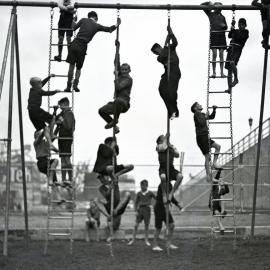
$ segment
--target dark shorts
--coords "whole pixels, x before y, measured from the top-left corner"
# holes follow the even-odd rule
[[[93,221],[87,220],[86,223],[89,229],[94,229],[96,225],[95,224]],[[100,227],[100,220],[96,220],[97,227]]]
[[[144,221],[145,225],[149,225],[150,221],[151,213],[151,208],[148,206],[141,206],[138,211],[138,214],[136,216],[136,223],[142,223],[140,222]]]
[[[162,228],[162,224],[163,222],[166,223],[166,212],[164,206],[163,208],[157,207],[154,208],[155,220],[155,227],[156,229],[160,229]],[[170,211],[169,212],[169,224],[175,223],[174,222],[174,221]]]
[[[67,12],[65,14],[61,14],[59,20],[58,24],[58,28],[65,28],[72,29],[73,16],[74,15]],[[64,36],[65,34],[70,37],[73,35],[73,30],[59,30],[58,33],[59,36]]]
[[[37,159],[37,166],[40,172],[46,175],[48,174],[48,161],[50,162],[50,166],[51,168],[51,164],[55,161],[55,159],[51,159],[50,161],[48,157],[40,157],[38,158]],[[53,176],[53,182],[57,182],[56,171]]]
[[[70,157],[72,154],[72,147],[73,139],[59,139],[58,142],[59,152],[59,156],[62,157]]]
[[[175,166],[170,166],[169,171],[169,179],[170,181],[175,180],[176,180],[177,176],[180,172],[173,167]],[[160,166],[159,171],[159,175],[163,174],[167,175],[167,168],[163,166]]]
[[[210,48],[213,49],[226,49],[227,44],[226,41],[225,32],[220,32],[214,33],[216,32],[212,33],[211,32],[210,39]]]
[[[75,65],[76,63],[76,68],[80,70],[82,68],[84,61],[87,49],[87,44],[80,40],[75,38],[69,47],[68,51],[68,55],[66,61],[67,62],[72,65]]]
[[[203,154],[204,155],[208,154],[210,152],[209,145],[209,139],[207,134],[205,135],[198,135],[196,136],[197,144],[198,145],[200,149]],[[210,139],[210,144],[211,148],[212,146],[215,142],[214,140]]]
[[[48,123],[48,124],[52,121],[53,115],[52,115],[49,113],[40,108],[36,108],[38,109],[32,109],[28,111],[30,119],[34,126],[36,130],[40,130],[45,128],[46,127],[46,123]]]
[[[241,46],[240,46],[233,45],[228,48],[226,61],[225,66],[226,69],[230,69],[230,67],[231,67],[229,62],[226,62],[229,61],[234,61],[235,65],[237,65],[241,55],[242,51],[242,50]]]

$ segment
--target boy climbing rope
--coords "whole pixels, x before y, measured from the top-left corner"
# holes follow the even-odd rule
[[[160,135],[157,139],[156,144],[157,142],[156,150],[158,153],[158,158],[160,166],[159,169],[159,174],[161,181],[161,185],[163,193],[163,199],[164,203],[167,203],[167,201],[171,201],[174,193],[178,188],[182,181],[183,177],[181,173],[182,172],[180,172],[174,168],[173,161],[174,163],[174,158],[178,158],[179,157],[179,153],[176,148],[171,144],[168,145],[167,141],[168,135]],[[166,189],[167,181],[172,181],[172,179],[176,181],[172,189],[168,195],[168,198],[166,194]],[[169,177],[167,174],[167,168],[168,150],[169,152]]]
[[[211,161],[210,151],[209,147],[215,149],[213,164],[214,169],[215,168],[219,168],[219,165],[217,163],[218,157],[220,150],[221,146],[211,139],[210,140],[210,147],[209,144],[209,131],[207,125],[207,120],[211,120],[215,118],[217,106],[213,106],[213,111],[210,115],[207,113],[203,113],[202,111],[203,109],[201,105],[197,102],[196,102],[191,106],[191,110],[194,115],[194,120],[196,131],[196,138],[197,144],[199,147],[205,158],[205,168],[206,172],[207,180],[209,183],[211,181],[210,174],[209,162]]]
[[[158,55],[157,61],[164,65],[165,72],[162,74],[159,86],[159,93],[165,104],[168,112],[168,115],[171,120],[175,118],[175,117],[179,117],[179,111],[177,105],[177,98],[178,98],[177,94],[179,81],[181,77],[181,72],[179,66],[179,59],[177,54],[176,49],[178,42],[170,26],[167,27],[168,33],[166,40],[164,48],[161,47],[160,44],[156,43],[152,46],[151,50],[154,54]],[[170,60],[169,58],[170,66],[170,73],[168,78],[168,48],[170,51]]]
[[[60,10],[60,15],[58,25],[59,30],[58,31],[58,55],[54,57],[54,61],[55,60],[60,62],[62,59],[62,54],[64,38],[65,34],[66,34],[67,45],[69,46],[71,42],[71,39],[73,34],[72,25],[74,17],[74,14],[76,11],[72,0],[61,0],[58,2],[58,6]]]
[[[30,85],[32,86],[29,93],[28,104],[28,111],[30,119],[34,126],[37,131],[44,129],[44,134],[51,150],[59,151],[53,146],[51,138],[55,122],[55,117],[41,108],[42,100],[42,96],[51,96],[56,94],[60,92],[59,90],[51,91],[45,91],[41,88],[50,80],[50,78],[56,75],[52,74],[43,80],[37,77],[32,77],[30,80]],[[48,123],[49,127],[45,124]]]
[[[87,49],[87,46],[97,32],[107,32],[112,33],[122,21],[119,19],[117,20],[117,24],[110,27],[106,27],[101,25],[97,23],[98,19],[97,13],[93,11],[88,13],[88,18],[84,18],[80,20],[77,24],[74,22],[73,30],[80,29],[76,37],[69,46],[67,59],[66,60],[69,64],[68,78],[66,92],[70,92],[71,90],[72,82],[74,73],[75,65],[76,67],[75,78],[73,82],[73,88],[76,93],[80,91],[78,87],[79,80]]]
[[[115,85],[115,97],[114,101],[108,103],[99,109],[99,115],[108,123],[105,125],[105,129],[111,128],[118,123],[119,115],[128,111],[130,107],[130,97],[133,80],[129,74],[131,71],[129,64],[125,63],[120,66],[120,55],[116,53],[115,64],[116,62],[118,76],[114,83]],[[120,42],[116,41],[117,50],[119,51]],[[119,133],[119,128],[117,125],[115,128],[115,133]],[[113,118],[109,115],[114,115],[114,120]]]
[[[270,49],[269,41],[270,29],[270,0],[261,0],[261,3],[259,3],[259,0],[253,0],[252,3],[252,5],[257,6],[261,8],[260,13],[261,11],[261,17],[263,29],[262,34],[263,38],[262,43],[263,48],[268,49]]]
[[[246,28],[247,24],[246,25],[246,21],[244,18],[240,18],[238,22],[238,29],[235,29],[235,21],[232,22],[232,26],[228,37],[231,38],[230,44],[228,49],[225,67],[228,71],[228,90],[226,90],[226,92],[231,93],[231,89],[239,82],[238,79],[238,74],[237,65],[241,55],[242,51],[249,36],[249,32]]]
[[[215,78],[216,76],[216,68],[217,50],[219,51],[220,69],[220,74],[221,77],[225,78],[224,71],[224,50],[226,49],[227,45],[226,41],[225,30],[227,30],[227,25],[225,17],[222,15],[221,10],[204,10],[204,11],[208,17],[210,22],[210,48],[212,51],[212,67],[213,73],[211,77]],[[211,3],[213,2],[205,2],[200,5],[205,5],[210,7],[213,6],[220,6],[223,4],[219,2]]]

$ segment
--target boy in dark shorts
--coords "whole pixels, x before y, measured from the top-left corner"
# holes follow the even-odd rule
[[[269,41],[270,29],[270,0],[261,0],[261,3],[259,3],[259,0],[253,0],[252,3],[252,5],[257,6],[261,8],[260,13],[261,11],[261,17],[263,29],[262,33],[263,39],[262,44],[263,48],[268,49],[270,49]]]
[[[37,131],[44,129],[44,135],[48,143],[51,150],[57,150],[52,143],[51,137],[55,121],[54,115],[52,115],[41,108],[42,100],[42,96],[51,96],[56,94],[60,92],[59,90],[51,91],[45,91],[41,88],[50,80],[50,78],[56,75],[52,74],[43,80],[37,77],[32,77],[30,80],[31,88],[29,93],[28,104],[28,111],[30,119],[34,126]],[[49,127],[45,124],[48,123]]]
[[[155,221],[155,229],[156,229],[154,237],[153,251],[162,251],[163,249],[158,245],[158,241],[159,237],[162,227],[162,222],[166,223],[166,214],[165,205],[163,201],[163,196],[162,187],[161,183],[158,187],[158,189],[156,199],[156,203],[154,207]],[[174,250],[179,248],[171,243],[171,242],[174,230],[174,221],[170,210],[169,213],[169,217],[168,240],[167,245],[168,243],[168,248]],[[182,208],[177,201],[173,195],[170,201],[181,211]],[[171,183],[169,183],[169,191],[171,192],[173,189]]]
[[[121,23],[120,18],[117,22],[117,24],[110,27],[106,27],[101,25],[97,23],[98,19],[97,13],[93,11],[88,13],[88,18],[84,18],[80,20],[77,24],[74,24],[73,29],[74,31],[79,28],[79,31],[76,37],[72,42],[68,50],[68,55],[66,60],[69,64],[68,78],[66,92],[70,92],[71,90],[72,83],[75,66],[76,64],[76,69],[75,78],[73,82],[73,88],[76,93],[80,91],[78,87],[79,80],[87,49],[87,46],[97,32],[107,32],[112,33],[117,27]]]
[[[99,109],[99,115],[108,123],[105,125],[105,129],[111,128],[118,123],[119,115],[128,111],[130,107],[130,97],[133,80],[129,74],[131,71],[129,64],[125,63],[120,66],[120,58],[118,53],[115,60],[119,76],[115,81],[115,97],[114,101],[108,103]],[[115,128],[115,133],[119,132],[118,125]],[[120,46],[119,41],[115,45]],[[110,115],[114,115],[114,119],[110,116]]]
[[[236,23],[233,24],[229,33],[229,38],[231,38],[231,41],[228,49],[225,67],[228,71],[228,88],[225,92],[231,93],[231,89],[239,82],[238,80],[238,76],[237,65],[241,55],[243,47],[244,47],[247,40],[249,36],[249,32],[246,28],[247,24],[246,25],[246,21],[244,18],[240,18],[238,22],[238,28],[240,29],[235,29],[234,24]],[[231,79],[234,78],[234,80]]]
[[[212,190],[210,196],[209,203],[209,207],[212,211],[214,216],[219,215],[215,218],[217,218],[218,224],[220,231],[221,234],[224,234],[224,227],[222,223],[221,218],[225,217],[227,213],[225,209],[224,201],[211,201],[214,199],[218,199],[216,200],[222,199],[225,194],[229,193],[229,189],[228,184],[221,180],[220,178],[222,169],[219,169],[214,179],[213,178]]]
[[[58,139],[59,155],[61,159],[62,176],[62,180],[64,184],[71,185],[73,175],[72,172],[72,168],[71,159],[72,151],[73,135],[75,128],[75,119],[74,115],[69,106],[70,105],[69,100],[67,97],[65,97],[58,101],[59,106],[62,111],[57,117],[56,124],[57,122],[58,127],[58,131],[59,137]],[[69,176],[69,180],[67,183],[66,179],[66,175],[67,171]]]
[[[116,158],[116,157],[119,153],[119,148],[116,142],[113,137],[107,137],[104,142],[104,144],[100,144],[98,149],[96,162],[95,163],[93,171],[97,173],[98,173],[98,178],[100,179],[104,177],[105,176],[109,176],[115,180],[119,176],[132,170],[133,170],[134,166],[130,164],[128,165],[117,165],[115,161],[115,167],[113,173],[113,158],[117,159]]]
[[[168,135],[160,135],[157,139],[157,143],[156,150],[158,153],[158,158],[160,165],[159,170],[159,174],[161,181],[161,185],[163,192],[163,197],[164,203],[170,202],[172,198],[174,193],[178,188],[182,181],[183,177],[181,173],[182,172],[180,172],[174,168],[173,161],[174,163],[174,158],[178,158],[179,157],[179,153],[176,148],[171,144],[168,145],[167,141]],[[167,197],[166,192],[167,181],[172,181],[172,179],[176,181],[171,191],[168,195]],[[167,176],[167,151],[169,151],[169,176]]]
[[[210,148],[214,148],[215,150],[213,163],[213,167],[216,168],[221,168],[217,165],[217,161],[221,146],[211,139],[209,143],[209,132],[207,124],[207,120],[211,120],[215,118],[217,106],[213,106],[213,111],[210,115],[207,113],[203,113],[202,111],[203,109],[201,105],[197,102],[196,102],[191,106],[191,110],[194,115],[194,120],[196,131],[196,138],[197,144],[199,147],[205,158],[205,168],[206,172],[207,180],[209,183],[211,181],[210,177],[210,173],[209,162],[211,161]]]
[[[150,207],[152,198],[156,199],[156,197],[152,191],[148,191],[148,181],[143,179],[140,183],[141,189],[141,191],[137,193],[135,202],[136,220],[136,221],[133,233],[133,238],[128,244],[128,245],[132,245],[135,241],[136,237],[136,235],[139,225],[142,221],[144,221],[145,227],[145,244],[150,247],[150,243],[148,239],[148,231],[150,222],[151,214],[151,209]]]
[[[163,49],[157,42],[152,46],[151,50],[154,54],[158,55],[157,61],[164,65],[165,72],[162,74],[159,86],[159,93],[165,104],[168,112],[168,116],[172,121],[175,117],[179,117],[179,112],[177,104],[177,100],[178,96],[177,94],[179,81],[181,77],[181,72],[179,66],[179,59],[177,54],[176,49],[178,42],[175,36],[172,31],[171,27],[168,27],[168,34],[165,42],[165,46]],[[168,48],[170,48],[170,76],[168,80],[167,68],[168,58]]]
[[[74,5],[72,0],[60,0],[58,4],[58,6],[60,10],[60,15],[58,25],[59,30],[58,31],[58,55],[54,57],[54,61],[55,60],[60,62],[62,59],[62,54],[64,38],[65,34],[66,34],[67,45],[69,46],[70,45],[73,32],[72,26],[74,13],[76,12]],[[64,29],[70,29],[68,30],[62,30]]]
[[[99,209],[97,205],[97,200],[90,200],[89,208],[87,210],[87,218],[85,222],[85,236],[86,242],[89,242],[90,240],[90,233],[91,229],[95,230],[96,232],[96,241],[99,241],[99,236],[100,218],[100,213]]]
[[[215,78],[216,76],[216,68],[217,50],[219,50],[220,69],[221,77],[225,77],[223,70],[224,70],[224,50],[226,49],[227,45],[226,41],[225,30],[227,30],[227,25],[225,17],[222,15],[221,10],[204,10],[204,11],[208,17],[210,22],[210,48],[212,51],[212,67],[213,73],[211,77]],[[219,2],[211,3],[213,2],[205,2],[200,5],[206,5],[210,7],[213,6],[220,6],[223,4]]]

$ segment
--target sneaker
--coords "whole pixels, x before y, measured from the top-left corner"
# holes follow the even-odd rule
[[[147,240],[145,240],[145,244],[148,246],[151,246],[150,242]]]
[[[128,245],[132,245],[134,242],[133,238],[132,240],[128,242]]]
[[[80,92],[80,89],[78,88],[79,80],[78,79],[74,79],[73,84],[73,90],[76,92]]]
[[[69,80],[67,83],[67,86],[64,90],[64,92],[72,92],[71,88],[72,84]]]
[[[175,245],[171,244],[169,245],[169,249],[174,250],[178,249],[179,248]]]
[[[54,56],[54,60],[60,62],[61,62],[61,55],[56,55],[58,56]]]
[[[175,119],[176,117],[176,112],[175,112],[171,114],[170,119],[171,120]]]
[[[119,127],[117,126],[115,126],[114,131],[115,134],[118,134],[120,131]]]
[[[155,251],[163,251],[163,249],[158,246],[155,246],[155,248],[154,246],[152,250]]]

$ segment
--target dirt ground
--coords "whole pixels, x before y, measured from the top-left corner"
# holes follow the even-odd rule
[[[146,247],[143,241],[139,240],[132,246],[127,246],[127,242],[121,241],[113,241],[113,247],[114,257],[111,257],[109,246],[104,242],[94,242],[88,243],[81,241],[75,241],[74,246],[74,252],[73,256],[69,255],[69,242],[65,241],[51,241],[49,247],[49,255],[43,256],[44,241],[30,241],[28,249],[23,241],[9,241],[9,257],[3,257],[2,252],[2,244],[1,242],[0,270],[45,270],[49,269],[56,270],[160,270],[203,269],[211,270],[230,269],[245,270],[249,269],[256,270],[265,270],[270,269],[270,261],[269,250],[270,238],[264,238],[253,240],[237,240],[237,251],[233,251],[232,239],[214,239],[214,249],[210,252],[210,239],[175,240],[174,244],[178,245],[179,249],[171,252],[169,257],[165,251],[161,252],[153,252],[150,247]],[[161,241],[161,245],[163,248],[165,243]]]

